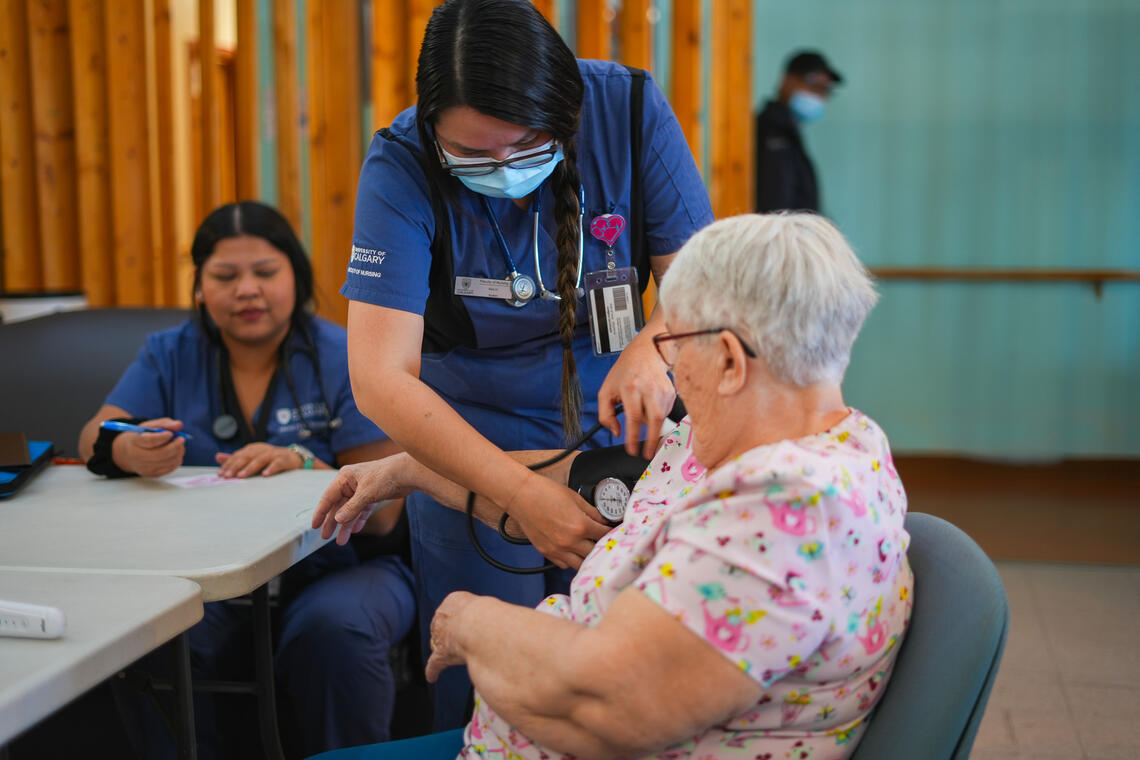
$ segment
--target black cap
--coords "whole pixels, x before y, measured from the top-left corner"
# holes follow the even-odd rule
[[[802,50],[792,55],[788,60],[785,67],[785,73],[801,76],[813,73],[821,72],[827,74],[835,84],[843,83],[843,78],[827,61],[818,51]]]

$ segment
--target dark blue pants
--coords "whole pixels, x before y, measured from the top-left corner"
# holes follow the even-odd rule
[[[417,492],[408,497],[407,506],[411,538],[417,609],[420,623],[421,649],[425,658],[429,656],[430,622],[439,604],[451,591],[464,590],[483,595],[489,595],[523,606],[534,607],[549,593],[567,593],[574,570],[557,570],[535,575],[517,575],[497,569],[481,558],[471,544],[467,531],[465,514],[443,506],[426,495]],[[472,686],[465,667],[453,667],[444,671],[432,690],[435,733],[464,726],[465,714]],[[547,561],[532,547],[507,544],[496,531],[476,521],[476,529],[481,543],[495,559],[512,566],[533,567]]]

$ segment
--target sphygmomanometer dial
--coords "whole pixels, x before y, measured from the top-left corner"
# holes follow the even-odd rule
[[[594,505],[605,518],[613,522],[620,522],[623,518],[627,503],[630,496],[630,488],[622,481],[613,477],[606,477],[599,481],[594,488],[593,499]]]

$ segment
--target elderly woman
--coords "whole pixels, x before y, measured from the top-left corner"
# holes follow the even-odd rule
[[[433,619],[429,681],[450,665],[466,664],[477,689],[475,712],[463,736],[462,757],[749,757],[840,758],[850,756],[889,675],[910,615],[913,580],[906,558],[905,498],[884,433],[872,419],[845,404],[839,387],[856,336],[876,297],[870,278],[836,228],[821,216],[740,216],[715,223],[695,235],[677,255],[659,293],[667,331],[654,339],[690,415],[664,437],[629,501],[625,517],[584,559],[568,596],[551,596],[533,610],[461,592],[448,595]],[[404,456],[344,471],[314,514],[314,523],[346,534],[370,509],[368,502],[421,487],[450,504],[461,504],[465,493]],[[482,504],[481,517],[493,518],[494,505]]]

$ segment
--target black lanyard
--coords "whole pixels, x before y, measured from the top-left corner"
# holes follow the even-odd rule
[[[272,375],[260,406],[260,411],[251,429],[238,401],[227,352],[223,345],[217,353],[222,413],[232,416],[239,426],[234,440],[241,445],[257,442],[266,442],[268,435],[268,427],[273,399],[280,372],[280,357],[277,367]]]

